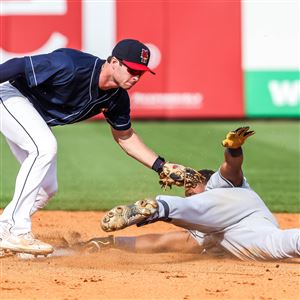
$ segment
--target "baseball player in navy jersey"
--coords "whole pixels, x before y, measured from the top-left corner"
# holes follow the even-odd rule
[[[12,59],[0,65],[0,102],[1,132],[6,138],[12,152],[21,164],[16,180],[15,191],[11,201],[6,207],[0,217],[0,249],[35,254],[50,254],[53,250],[52,246],[34,238],[31,228],[31,216],[39,209],[44,207],[57,190],[56,161],[57,143],[50,127],[75,123],[89,118],[102,112],[110,125],[113,137],[126,153],[143,164],[159,173],[163,164],[164,160],[147,147],[131,127],[130,112],[130,103],[127,91],[139,81],[144,73],[148,71],[155,74],[148,66],[150,51],[143,43],[132,39],[119,41],[106,61],[95,56],[72,49],[59,49],[51,53]]]
[[[228,133],[222,145],[227,148],[224,153],[225,159],[217,172],[210,170],[202,170],[198,171],[202,176],[202,180],[193,186],[185,187],[186,198],[172,196],[160,195],[153,199],[144,199],[127,206],[118,206],[109,211],[102,220],[102,227],[104,231],[110,232],[124,228],[134,224],[140,226],[162,220],[186,229],[188,231],[174,232],[161,235],[144,235],[136,237],[119,237],[95,238],[82,245],[93,252],[108,246],[137,251],[203,251],[220,254],[225,252],[242,260],[268,260],[300,257],[300,229],[290,229],[284,230],[280,229],[274,217],[257,193],[252,190],[242,172],[243,154],[241,146],[248,137],[254,134],[253,130],[248,132],[249,127],[243,127]]]

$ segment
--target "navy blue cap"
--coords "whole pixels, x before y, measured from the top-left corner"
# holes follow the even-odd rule
[[[148,66],[150,58],[150,51],[148,47],[142,43],[137,40],[131,39],[124,39],[117,43],[112,52],[112,56],[117,58],[124,62],[125,65],[131,69],[135,70],[144,71],[148,71],[155,74]]]

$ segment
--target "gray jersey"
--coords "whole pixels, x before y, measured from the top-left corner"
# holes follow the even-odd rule
[[[234,188],[235,186],[228,180],[221,175],[220,170],[219,170],[213,174],[210,178],[205,188],[206,191],[217,188]],[[245,177],[244,178],[242,184],[240,187],[242,188],[251,189]]]

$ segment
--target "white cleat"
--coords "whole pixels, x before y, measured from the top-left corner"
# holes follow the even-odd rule
[[[14,253],[9,250],[0,249],[0,259],[3,258],[8,257],[14,255]]]
[[[20,253],[25,253],[35,255],[47,255],[53,252],[54,248],[49,244],[43,242],[39,240],[34,238],[33,234],[30,231],[29,233],[18,235],[14,235],[10,234],[9,236],[1,240],[0,247],[4,250],[10,250],[11,252]]]
[[[9,231],[10,225],[8,224],[1,227],[0,236],[0,258],[2,258],[14,255],[11,251],[7,249],[3,249],[1,246],[2,242],[2,240],[8,237],[9,235]]]

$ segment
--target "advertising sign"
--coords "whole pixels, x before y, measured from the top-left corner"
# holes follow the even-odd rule
[[[246,106],[247,115],[251,117],[300,117],[300,79],[298,71],[291,72],[275,71],[270,72],[266,71],[261,71],[257,72],[251,71],[253,72],[246,72],[246,88],[245,93],[247,101]]]
[[[300,117],[300,57],[299,12],[299,1],[259,2],[255,0],[250,0],[243,3],[243,54],[244,81],[246,109],[246,115],[250,117]]]

